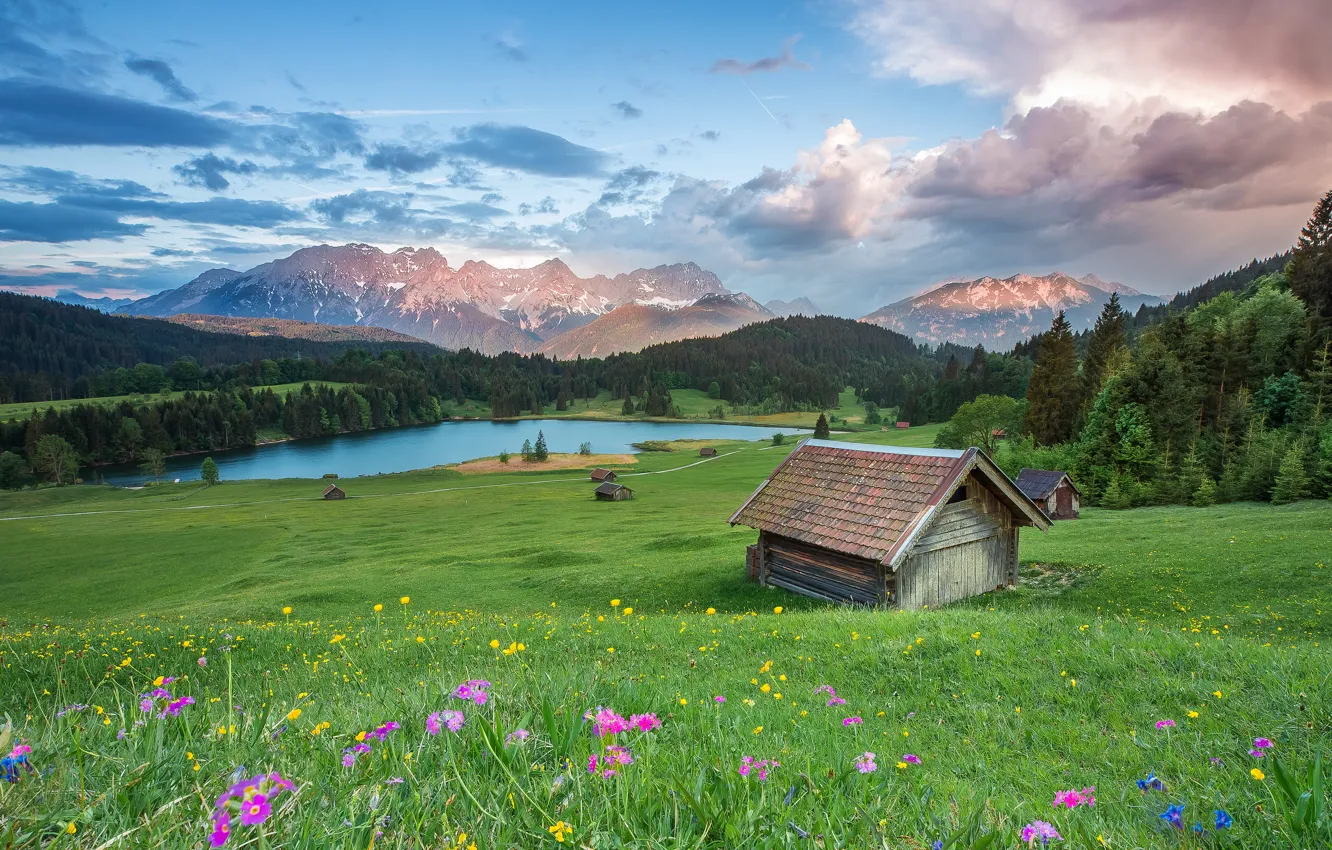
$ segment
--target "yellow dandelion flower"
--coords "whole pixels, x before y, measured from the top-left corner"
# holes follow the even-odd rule
[[[773,610],[774,614],[780,615],[783,611],[783,606],[775,606]]]
[[[293,610],[291,606],[284,606],[282,609],[282,613],[285,615],[290,615]]]
[[[1255,767],[1250,770],[1250,774],[1252,778],[1258,781],[1263,781],[1265,778],[1265,774],[1259,769]]]
[[[621,600],[617,598],[618,599],[612,599],[610,603],[612,607],[619,607],[621,603]]]
[[[382,612],[383,608],[383,604],[376,603],[373,607],[373,611],[376,613]]]
[[[631,607],[625,607],[623,610],[624,615],[629,616],[627,615],[632,615],[634,609]]]
[[[300,717],[303,711],[299,708],[293,708],[287,715],[287,719],[290,721],[294,721]]]
[[[497,639],[493,639],[489,642],[489,646],[493,649],[498,649],[500,646],[500,641]]]
[[[401,605],[409,605],[411,600],[409,596],[404,596],[399,599]]]
[[[711,607],[707,608],[705,613],[710,616],[716,614],[716,609]]]

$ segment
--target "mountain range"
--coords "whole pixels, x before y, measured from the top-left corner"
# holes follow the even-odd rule
[[[376,326],[396,331],[451,349],[469,348],[487,353],[540,351],[551,341],[626,307],[646,307],[606,324],[612,329],[631,324],[640,329],[644,340],[669,341],[698,333],[701,328],[717,334],[773,315],[747,297],[721,310],[711,304],[677,318],[674,311],[695,306],[707,296],[732,296],[715,275],[690,262],[639,270],[614,276],[578,277],[561,259],[551,259],[528,269],[505,269],[471,260],[454,269],[436,249],[403,248],[388,254],[370,245],[316,246],[243,272],[230,269],[211,269],[185,285],[131,303],[117,312],[161,318],[185,312],[232,317],[274,318],[342,325]],[[586,334],[569,349],[606,351]],[[633,351],[642,346],[623,335],[610,348]]]
[[[886,306],[860,319],[930,343],[980,344],[993,351],[1001,351],[1048,329],[1055,315],[1062,309],[1075,332],[1093,326],[1097,316],[1113,292],[1119,294],[1122,307],[1131,314],[1143,305],[1154,306],[1163,303],[1161,298],[1145,294],[1119,283],[1106,282],[1091,273],[1079,279],[1058,271],[1042,276],[1019,274],[1001,279],[990,277],[945,282],[919,295]]]

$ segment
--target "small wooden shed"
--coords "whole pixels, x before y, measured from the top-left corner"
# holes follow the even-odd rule
[[[909,608],[933,607],[1017,583],[1019,528],[1027,525],[1047,531],[1051,521],[979,448],[964,451],[880,446],[809,439],[788,456],[731,517],[729,522],[759,529],[758,543],[750,548],[749,567],[760,583],[831,601]]]
[[[712,447],[702,447],[699,452],[699,456],[704,457],[714,457],[718,454],[716,449]]]
[[[907,429],[911,426],[909,421],[897,421],[894,426],[898,429]]]
[[[620,484],[609,482],[604,482],[595,489],[595,497],[597,500],[614,501],[619,501],[628,500],[633,498],[633,491],[629,488]]]
[[[341,488],[333,484],[329,484],[324,490],[322,494],[323,499],[328,500],[341,500],[346,498],[346,494]]]
[[[614,482],[617,477],[615,472],[611,470],[603,468],[595,468],[590,475],[591,480],[601,482]]]
[[[1078,519],[1080,510],[1080,492],[1067,474],[1063,471],[1022,468],[1016,481],[1018,487],[1053,520]]]

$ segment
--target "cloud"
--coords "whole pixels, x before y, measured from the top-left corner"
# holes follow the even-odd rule
[[[150,78],[159,84],[171,100],[189,102],[197,100],[197,95],[180,81],[171,67],[163,60],[139,58],[130,58],[125,61],[125,67],[133,73]]]
[[[443,157],[439,150],[419,150],[396,144],[378,144],[366,158],[364,162],[365,167],[370,170],[387,171],[397,174],[411,174],[427,171],[437,166]]]
[[[611,104],[611,108],[618,113],[622,118],[629,119],[634,119],[642,117],[643,113],[642,109],[635,106],[629,102],[624,100]]]
[[[719,59],[710,68],[711,73],[738,75],[746,75],[763,72],[774,72],[785,69],[796,70],[809,70],[812,66],[793,57],[792,48],[798,37],[786,41],[779,56],[761,58],[748,62],[732,58]]]
[[[14,202],[0,199],[0,242],[28,242],[51,243],[80,241],[104,238],[117,239],[122,237],[140,235],[148,229],[146,225],[121,222],[113,212],[77,208],[58,203]]]
[[[523,126],[483,123],[455,130],[456,141],[443,146],[448,153],[487,165],[553,177],[590,177],[602,175],[613,158],[605,153],[573,143],[557,135]]]
[[[494,42],[494,48],[507,58],[519,62],[525,62],[529,60],[529,55],[523,43],[514,35],[508,32],[499,34]]]
[[[163,201],[74,195],[56,198],[62,204],[112,212],[122,215],[188,222],[199,224],[211,224],[244,227],[268,228],[303,218],[299,212],[275,201],[258,201],[217,197],[198,202]]]
[[[603,206],[608,205],[635,203],[644,199],[647,195],[646,188],[663,177],[662,173],[640,165],[635,165],[621,170],[612,176],[603,187],[603,191],[596,203]]]
[[[506,217],[510,215],[508,211],[485,203],[477,202],[464,202],[444,207],[446,211],[467,219],[483,221],[498,217]]]
[[[42,146],[140,146],[217,147],[237,138],[237,130],[231,123],[184,110],[151,104],[119,96],[12,79],[0,81],[0,145],[25,147]]]
[[[721,134],[719,130],[705,130],[696,134],[698,137],[707,141],[719,141]]]
[[[518,208],[519,215],[524,216],[535,214],[558,214],[559,210],[554,198],[547,196],[535,206],[527,203],[521,203]]]
[[[156,257],[184,257],[193,255],[194,252],[178,249],[162,247],[152,249],[151,254]]]
[[[173,172],[187,185],[205,188],[214,191],[222,191],[229,187],[230,183],[224,175],[228,173],[243,175],[253,175],[259,171],[259,166],[249,160],[241,161],[228,157],[219,157],[210,152],[172,167]]]
[[[414,195],[386,191],[358,189],[353,192],[313,201],[311,208],[319,217],[342,232],[384,236],[390,240],[406,234],[421,237],[433,237],[452,231],[464,232],[454,221],[435,212],[413,207]]]

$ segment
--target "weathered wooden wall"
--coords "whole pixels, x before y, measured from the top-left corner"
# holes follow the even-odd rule
[[[959,599],[993,590],[1016,580],[1017,549],[1017,530],[1008,511],[990,491],[972,477],[965,482],[968,499],[942,506],[928,529],[916,542],[909,557],[902,562],[900,569],[898,605],[903,608],[937,607]]]
[[[831,601],[874,605],[890,602],[889,584],[885,581],[884,570],[877,562],[850,556],[765,532],[760,532],[758,551],[761,560],[759,572],[761,582],[808,596]]]

